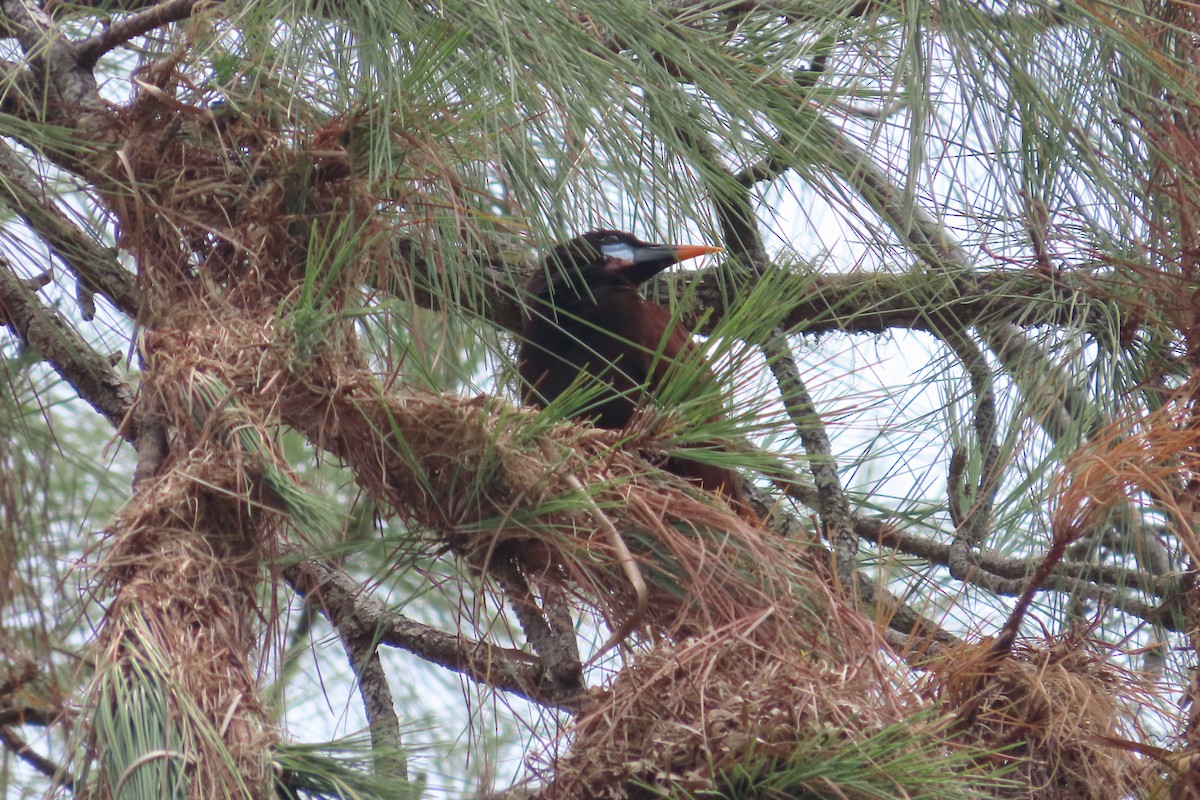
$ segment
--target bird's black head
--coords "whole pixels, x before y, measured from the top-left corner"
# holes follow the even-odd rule
[[[646,242],[629,233],[611,230],[595,230],[559,245],[549,255],[538,270],[531,276],[528,288],[531,294],[564,306],[581,299],[592,299],[598,290],[611,287],[625,287],[634,288],[673,264],[708,253],[720,252],[721,248],[695,245],[665,245]]]

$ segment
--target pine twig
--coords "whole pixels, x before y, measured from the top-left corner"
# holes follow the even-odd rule
[[[648,602],[648,591],[647,586],[634,558],[616,527],[590,496],[573,473],[564,470],[563,477],[571,488],[583,498],[593,519],[604,534],[617,556],[617,560],[635,592],[636,602],[634,613],[627,619],[613,630],[609,638],[590,661],[589,665],[596,662],[599,658],[621,642],[639,625],[645,614]],[[553,463],[554,455],[551,451],[548,443],[542,442],[542,449],[548,463]]]

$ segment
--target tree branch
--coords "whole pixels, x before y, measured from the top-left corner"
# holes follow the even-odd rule
[[[1063,561],[1054,565],[1048,576],[1040,585],[1041,590],[1058,592],[1106,605],[1150,622],[1178,631],[1180,624],[1158,604],[1142,601],[1120,589],[1129,585],[1153,597],[1164,598],[1174,583],[1167,577],[1155,577],[1143,572],[1115,567]],[[1043,559],[1006,558],[987,552],[968,553],[961,580],[997,595],[1020,596]],[[896,529],[883,523],[856,518],[856,526],[864,540],[923,559],[932,565],[950,567],[954,545],[940,543]]]
[[[481,684],[518,695],[535,703],[553,706],[575,714],[580,710],[578,695],[544,689],[545,669],[538,659],[523,652],[503,649],[490,644],[447,633],[387,610],[377,599],[362,597],[362,587],[344,571],[325,563],[312,560],[298,560],[284,566],[284,577],[294,589],[339,630],[339,635],[353,637],[371,636],[381,644],[397,647],[435,664],[459,673]],[[299,559],[298,552],[292,551],[284,556]]]
[[[4,142],[0,143],[0,200],[25,221],[55,255],[76,275],[79,282],[79,295],[85,319],[91,319],[95,309],[89,310],[91,292],[100,292],[121,311],[132,318],[137,316],[138,298],[132,275],[117,262],[115,249],[104,248],[78,228],[47,195],[45,185],[16,151]]]
[[[6,260],[0,257],[0,319],[25,345],[39,354],[97,411],[102,414],[115,429],[133,443],[137,433],[122,425],[134,399],[134,391],[106,359],[93,351],[61,314],[42,305],[34,293],[20,280]]]
[[[570,622],[569,611],[565,624],[562,616],[566,608],[561,604],[562,598],[546,597],[544,610],[539,605],[533,591],[516,561],[501,557],[492,557],[488,568],[499,580],[529,644],[537,654],[557,694],[567,694],[581,691],[583,684],[582,664],[573,627]]]
[[[407,763],[403,753],[399,719],[395,711],[393,698],[379,654],[375,637],[346,635],[348,626],[335,625],[356,678],[371,736],[376,774],[408,777]]]
[[[98,92],[98,86],[90,67],[79,62],[74,45],[60,33],[48,14],[39,5],[27,0],[0,0],[0,10],[5,16],[9,32],[16,37],[32,69],[52,101],[47,107],[55,109],[54,114],[65,114],[69,117],[75,114],[108,114],[107,109]]]
[[[170,23],[187,19],[192,13],[199,0],[167,0],[153,6],[133,13],[106,26],[101,33],[76,45],[76,59],[81,66],[89,68],[93,67],[103,55],[137,37]]]
[[[833,332],[874,334],[899,329],[940,333],[949,323],[963,329],[989,322],[1007,322],[1032,328],[1047,328],[1078,323],[1081,319],[1103,347],[1110,350],[1113,319],[1126,316],[1120,299],[1098,291],[1094,285],[1062,275],[1056,286],[1035,270],[976,271],[949,279],[924,272],[858,272],[819,274],[806,264],[770,263],[763,270],[785,270],[804,282],[807,290],[782,318],[785,329],[819,335]],[[392,272],[410,275],[410,281],[386,286],[388,292],[432,310],[461,309],[474,313],[502,328],[518,333],[522,327],[521,289],[534,263],[517,268],[482,255],[473,267],[474,281],[457,283],[453,297],[433,290],[438,270],[426,260],[414,242],[401,239],[392,250],[398,265]],[[682,321],[697,333],[706,334],[725,316],[730,298],[722,266],[693,271],[675,270],[661,274],[647,284],[647,295],[664,302],[671,298],[685,309]],[[938,306],[937,321],[931,319],[929,308]],[[1064,292],[1074,298],[1070,304],[1062,300]]]
[[[802,441],[817,492],[817,509],[827,538],[834,543],[836,556],[834,560],[835,572],[845,591],[857,596],[857,562],[858,538],[850,521],[849,505],[842,488],[831,446],[822,421],[808,392],[789,346],[784,328],[778,326],[762,344],[763,353],[777,383],[784,406]],[[723,167],[713,145],[706,140],[684,133],[681,138],[694,152],[721,229],[724,246],[735,259],[753,274],[762,275],[770,266],[751,202],[751,190]]]
[[[961,581],[967,574],[970,551],[980,546],[991,528],[994,503],[1003,475],[996,438],[996,403],[991,373],[983,353],[964,331],[952,330],[942,337],[956,354],[970,378],[975,399],[973,412],[976,443],[980,453],[979,480],[969,493],[965,485],[967,456],[961,444],[956,445],[950,461],[947,493],[950,512],[955,524],[955,540],[950,553],[950,573]]]
[[[1042,590],[1060,592],[1106,605],[1153,623],[1178,631],[1181,623],[1164,608],[1169,593],[1178,589],[1178,579],[1125,568],[1072,561],[1063,561],[1056,564],[1042,586]],[[985,551],[968,552],[962,580],[999,595],[1019,596],[1042,559],[1007,558]],[[907,532],[881,519],[852,514],[851,521],[858,537],[868,543],[918,557],[933,565],[950,568],[953,546]],[[889,618],[892,629],[906,633],[916,630],[939,630],[931,621],[915,622],[919,615],[888,594],[882,602],[893,603],[896,609]],[[814,511],[820,507],[815,487],[796,481],[788,484],[786,493]],[[773,510],[782,515],[761,491],[748,484],[743,488],[755,499],[761,514]],[[873,603],[874,584],[862,574],[856,579],[862,598]],[[1163,599],[1159,604],[1142,601],[1121,589],[1130,586],[1150,597]],[[799,536],[793,528],[784,526],[782,535]],[[952,642],[958,639],[946,633],[939,641],[949,637]],[[870,593],[862,593],[864,585],[871,585]],[[772,518],[772,527],[779,527]]]
[[[33,750],[26,741],[7,726],[0,726],[0,740],[6,748],[40,774],[49,780],[53,787],[62,787],[74,793],[76,783],[75,779],[65,772],[60,765],[50,760]]]

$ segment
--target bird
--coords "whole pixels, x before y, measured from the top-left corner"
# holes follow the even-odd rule
[[[613,230],[593,230],[555,247],[530,277],[527,286],[528,303],[517,361],[524,403],[543,409],[584,376],[599,380],[599,393],[580,415],[604,429],[622,429],[629,424],[640,407],[652,402],[672,362],[696,359],[697,369],[716,381],[686,329],[664,307],[644,299],[639,288],[646,281],[676,263],[723,250],[705,245],[664,245],[643,241],[630,233]],[[706,490],[721,494],[739,514],[750,515],[736,471],[676,455],[666,460],[663,468]]]

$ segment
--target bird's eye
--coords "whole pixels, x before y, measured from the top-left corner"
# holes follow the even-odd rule
[[[614,245],[621,244],[622,242],[621,238],[615,234],[608,234],[601,241],[601,245]]]

